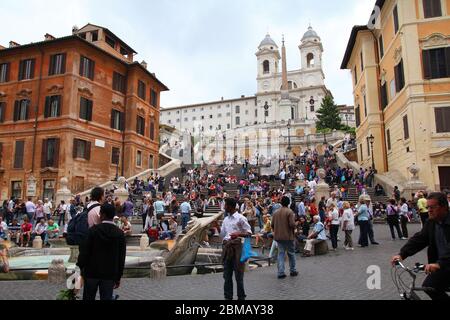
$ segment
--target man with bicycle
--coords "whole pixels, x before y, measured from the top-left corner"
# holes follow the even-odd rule
[[[400,253],[391,259],[391,263],[394,265],[396,261],[401,261],[428,247],[428,259],[429,263],[425,267],[425,271],[428,275],[423,284],[424,288],[431,288],[434,290],[424,290],[433,300],[450,299],[446,292],[450,286],[450,220],[449,205],[445,193],[433,192],[427,198],[427,207],[429,216],[429,220],[425,223],[421,231],[416,234],[401,248]]]

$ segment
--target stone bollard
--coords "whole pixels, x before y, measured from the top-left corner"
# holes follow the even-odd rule
[[[66,280],[66,269],[64,265],[64,260],[60,259],[55,259],[53,260],[52,260],[51,264],[48,269],[48,282],[53,284],[57,284],[64,283]]]
[[[147,235],[145,234],[144,233],[141,237],[140,242],[140,248],[142,251],[146,250],[146,249],[149,245],[149,239]]]
[[[33,241],[32,245],[33,249],[42,249],[42,244],[43,246],[42,240],[40,236],[36,236]]]
[[[151,278],[155,280],[160,280],[166,277],[167,273],[165,262],[163,257],[156,257],[156,259],[151,265],[150,274],[150,278]]]
[[[78,258],[79,252],[79,246],[70,246],[70,256],[68,262],[71,263],[76,263]]]

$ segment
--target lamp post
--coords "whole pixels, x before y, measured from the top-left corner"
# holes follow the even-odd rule
[[[287,126],[288,132],[288,144],[287,151],[290,152],[291,150],[290,134],[291,124],[291,119],[289,119],[288,122]]]
[[[118,174],[119,162],[119,158],[120,156],[118,152],[116,151],[118,150],[114,150],[114,157],[116,161],[116,170],[115,181],[118,181]]]
[[[259,152],[257,152],[256,155],[257,166],[259,166]]]
[[[324,145],[327,145],[326,134],[327,133],[323,132],[324,141],[323,142]]]
[[[373,151],[373,145],[375,138],[372,134],[368,137],[369,143],[370,141],[371,148],[372,164],[372,169],[375,170],[374,154]]]
[[[268,112],[269,106],[266,100],[265,103],[263,107],[264,109],[264,123],[266,123],[266,119],[268,116]]]
[[[308,106],[305,106],[305,108],[306,120],[308,120],[308,114],[307,109],[308,111]]]
[[[346,112],[345,116],[346,120],[346,125],[348,128],[348,115]]]

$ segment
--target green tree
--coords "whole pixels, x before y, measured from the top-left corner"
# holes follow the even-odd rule
[[[334,102],[334,99],[328,94],[322,101],[320,108],[316,113],[318,119],[316,123],[316,128],[319,130],[329,129],[330,130],[342,130],[341,118],[339,116],[339,110],[337,106]]]

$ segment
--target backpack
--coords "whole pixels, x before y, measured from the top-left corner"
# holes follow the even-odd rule
[[[98,203],[93,205],[89,208],[85,208],[81,213],[76,215],[75,217],[71,219],[68,225],[66,241],[68,245],[80,245],[86,240],[88,233],[89,226],[88,221],[88,213],[93,209],[100,206]]]

